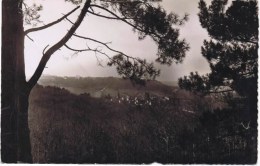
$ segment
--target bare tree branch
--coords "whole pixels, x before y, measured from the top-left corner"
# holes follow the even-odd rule
[[[133,19],[135,18],[131,18],[123,17],[124,18],[113,17],[102,15],[98,13],[93,13],[95,12],[88,11],[88,13],[89,13],[96,16],[108,19],[118,20],[127,19]]]
[[[113,12],[101,6],[97,5],[91,5],[91,7],[95,7],[103,10],[109,13],[119,20],[120,20],[124,22],[132,27],[137,30],[142,32],[146,32],[140,28],[141,27],[136,26],[130,22],[125,19],[120,17]],[[159,38],[162,38],[158,35],[156,34],[152,34]]]
[[[41,59],[39,64],[33,75],[28,82],[28,85],[29,89],[33,88],[34,84],[35,85],[42,74],[43,71],[46,65],[52,54],[62,47],[72,36],[80,25],[84,18],[90,6],[91,0],[87,0],[84,5],[76,21],[64,37],[58,42],[46,51]],[[66,18],[65,16],[64,18]]]
[[[120,51],[114,49],[108,46],[108,43],[102,42],[92,38],[86,37],[79,35],[78,35],[74,33],[73,36],[87,40],[89,40],[100,44],[103,45],[110,50],[119,54],[121,54],[129,58],[134,58],[127,55]],[[65,19],[67,20],[72,24],[74,24],[72,21],[67,18]],[[109,43],[111,43],[110,41]]]
[[[49,45],[47,45],[43,50],[42,54],[44,55],[45,53],[45,51]]]
[[[72,51],[80,52],[87,51],[93,51],[90,49],[75,49],[70,47],[66,44],[63,45],[68,49]]]
[[[65,47],[70,50],[75,52],[79,52],[90,51],[104,55],[110,60],[112,60],[112,58],[105,53],[98,49],[97,48],[93,49],[89,47],[86,49],[78,49],[72,48],[66,44],[64,44]]]
[[[91,7],[95,7],[103,10],[109,13],[115,17],[108,17],[110,16],[106,17],[108,16],[99,15],[95,13],[97,16],[109,19],[116,19],[116,18],[129,25],[135,29],[141,32],[144,32],[145,34],[149,33],[149,35],[153,38],[162,39],[162,37],[161,36],[157,34],[152,32],[148,32],[144,30],[140,27],[137,26],[130,22],[126,19],[122,18],[113,12],[109,10],[108,9],[101,6],[92,4],[92,5],[89,6]],[[130,19],[134,19],[132,18],[127,18]],[[93,14],[93,13],[94,12],[90,13]]]
[[[144,70],[150,71],[151,69],[151,64],[148,64],[144,61],[138,58],[127,55],[124,53],[116,50],[108,46],[108,44],[91,38],[82,36],[75,34],[72,35],[86,40],[89,40],[100,44],[104,46],[111,51],[114,51],[112,52],[118,53],[118,55],[126,57],[127,62],[130,62],[131,59],[133,63],[133,65],[140,64],[145,68]],[[119,66],[123,65],[117,60],[108,56],[107,54],[97,49],[94,49],[96,50],[92,50],[94,51],[104,55],[110,60],[110,65],[108,64],[110,67],[111,65],[112,64],[117,64]],[[158,72],[160,71],[155,71]]]
[[[50,27],[60,22],[64,19],[66,18],[71,14],[77,10],[80,6],[78,6],[71,11],[59,19],[55,21],[40,27],[32,28],[24,31],[24,35],[27,35],[29,33],[45,29]]]
[[[74,24],[72,21],[67,18],[64,18],[72,24]]]
[[[127,58],[127,61],[130,61],[130,58],[133,62],[134,63],[138,63],[144,66],[146,70],[149,70],[151,68],[150,64],[146,64],[146,62],[141,60],[142,59],[137,58],[127,55],[124,53],[120,51],[114,49],[108,46],[108,43],[105,43],[88,37],[80,36],[82,35],[73,34],[73,36],[87,40],[89,40],[100,44],[104,46],[111,51],[112,51]],[[99,51],[95,50],[101,54],[105,55],[110,61],[111,63],[115,63],[119,65],[121,65],[120,62],[117,61],[110,57],[105,53],[102,52],[98,50]],[[67,17],[66,19],[73,24]]]
[[[101,44],[110,50],[119,54],[121,54],[125,56],[130,58],[131,57],[127,55],[120,51],[118,51],[108,46],[107,43],[102,42],[88,37],[80,36],[82,35],[73,34],[73,36],[77,36],[76,37],[88,40]]]
[[[114,16],[118,19],[119,19],[131,26],[135,28],[138,30],[143,31],[140,29],[137,28],[139,27],[137,27],[131,23],[123,19],[117,15],[113,12],[109,10],[108,9],[98,5],[91,5],[91,7],[95,7],[103,10],[109,13]]]
[[[27,36],[33,43],[34,41],[31,37],[26,34],[26,38]]]
[[[135,74],[135,72],[136,72],[142,75],[144,74],[144,70],[146,70],[147,71],[149,75],[154,76],[160,72],[153,69],[152,62],[151,64],[147,64],[145,60],[141,60],[141,59],[129,56],[119,51],[113,49],[108,46],[107,43],[101,42],[97,40],[94,39],[81,36],[75,34],[75,32],[83,20],[87,13],[90,7],[94,7],[102,9],[108,12],[119,19],[138,30],[144,32],[140,27],[134,25],[126,20],[121,18],[112,12],[107,9],[97,5],[91,5],[91,0],[87,0],[85,3],[83,8],[75,23],[74,23],[70,21],[73,25],[72,26],[64,37],[45,52],[43,52],[44,54],[41,60],[40,61],[38,66],[33,75],[28,82],[28,88],[31,89],[37,82],[42,74],[43,71],[46,65],[52,54],[58,50],[67,43],[68,40],[73,36],[77,36],[77,37],[92,41],[103,45],[108,49],[119,54],[119,56],[124,56],[127,58],[124,60],[121,61],[123,62],[118,61],[116,56],[112,58],[110,57],[105,53],[100,50],[96,49],[92,49],[95,53],[99,53],[104,55],[108,57],[111,62],[109,65],[114,65],[115,63],[119,65],[117,66],[124,65],[124,63],[128,63]],[[39,28],[38,28],[33,29],[25,31],[27,32],[31,32],[39,30]],[[145,69],[139,68],[136,63],[142,64]],[[68,14],[63,16],[62,19],[66,19],[69,20],[67,17]],[[161,37],[156,34],[152,33],[149,35],[153,35],[160,38]],[[41,28],[42,29],[46,28],[46,26],[50,26],[50,24],[49,24]],[[133,60],[133,63],[130,63],[130,59]],[[71,13],[77,9],[76,7],[74,10],[69,13]],[[136,71],[139,70],[141,71]]]
[[[97,59],[98,66],[105,67],[102,65],[102,61],[98,58],[97,53],[104,55],[111,61],[114,61],[109,55],[103,52],[97,48],[93,49],[89,47],[87,48],[89,49],[78,49],[72,48],[66,44],[64,44],[65,47],[70,50],[76,52],[75,54],[79,53],[80,52],[90,51],[95,53],[96,61]]]

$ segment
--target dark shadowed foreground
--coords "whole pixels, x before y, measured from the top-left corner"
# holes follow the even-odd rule
[[[173,93],[171,96],[158,96],[147,93],[137,96],[120,96],[112,97],[108,95],[97,98],[93,98],[87,94],[75,95],[64,89],[53,87],[44,87],[37,85],[33,90],[30,99],[29,118],[29,122],[31,130],[32,152],[34,162],[39,163],[149,163],[153,162],[168,163],[246,163],[255,163],[257,154],[256,144],[257,134],[256,130],[248,124],[243,122],[241,111],[225,107],[220,107],[221,109],[212,108],[212,102],[210,98],[201,98],[190,93],[182,92],[177,95]]]

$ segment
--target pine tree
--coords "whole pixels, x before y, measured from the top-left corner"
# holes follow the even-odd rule
[[[37,13],[42,10],[42,6],[38,5],[29,6],[21,0],[12,1],[10,0],[3,0],[2,3],[2,82],[2,108],[1,131],[1,153],[2,161],[10,163],[19,162],[32,162],[28,122],[28,100],[31,90],[35,86],[51,56],[58,50],[63,48],[78,52],[91,51],[108,56],[109,61],[108,65],[115,66],[119,74],[138,83],[144,83],[145,80],[153,79],[159,75],[159,71],[154,67],[152,63],[147,63],[146,60],[139,57],[132,57],[120,51],[111,48],[107,43],[75,33],[78,28],[87,14],[89,14],[106,19],[122,21],[132,27],[137,34],[140,40],[144,39],[147,35],[151,37],[158,47],[158,52],[156,61],[162,64],[170,64],[174,62],[181,62],[185,54],[189,47],[185,40],[179,39],[179,31],[178,26],[183,24],[187,19],[187,15],[182,18],[173,13],[167,14],[165,10],[157,4],[160,0],[70,0],[66,0],[78,6],[56,21],[24,30],[23,24],[27,23],[35,25],[40,22],[40,15]],[[24,40],[27,36],[30,40],[30,34],[50,27],[61,22],[65,19],[71,23],[71,27],[63,37],[53,45],[44,49],[42,57],[32,77],[26,82],[25,75],[24,48]],[[67,41],[72,38],[77,38],[97,43],[104,46],[109,50],[117,54],[114,57],[110,57],[104,52],[96,48],[83,48],[80,50],[68,46]],[[76,20],[69,20],[68,16],[80,9],[82,10]],[[103,13],[99,13],[100,9]]]
[[[198,15],[201,23],[201,26],[207,30],[210,40],[208,41],[205,40],[201,50],[202,56],[206,58],[210,66],[211,72],[205,75],[199,75],[198,72],[193,72],[189,75],[179,79],[179,86],[184,89],[195,92],[199,92],[203,94],[218,93],[225,93],[232,92],[236,93],[245,99],[246,110],[249,115],[251,120],[256,124],[257,112],[257,80],[258,66],[257,62],[258,60],[258,9],[256,0],[240,0],[232,1],[231,5],[228,5],[228,0],[213,0],[209,6],[202,0],[199,3],[199,7],[200,11]]]

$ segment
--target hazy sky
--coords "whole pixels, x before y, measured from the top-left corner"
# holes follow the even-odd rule
[[[198,0],[164,0],[161,4],[168,12],[172,11],[182,16],[187,12],[189,15],[189,20],[185,25],[180,27],[181,38],[185,38],[190,45],[190,50],[187,54],[182,64],[173,64],[170,66],[163,66],[155,63],[157,67],[161,69],[161,75],[158,80],[169,81],[176,80],[180,77],[187,75],[192,71],[197,71],[202,74],[209,72],[209,68],[207,62],[202,56],[200,52],[203,40],[207,38],[207,32],[201,28],[197,14],[198,12]],[[85,19],[76,33],[82,35],[94,38],[104,42],[112,42],[109,46],[132,56],[136,56],[147,59],[149,61],[153,61],[156,57],[157,48],[154,42],[148,37],[144,40],[138,42],[138,36],[133,32],[131,27],[122,22],[108,20],[94,16],[88,15]],[[117,76],[115,69],[112,67],[107,67],[106,64],[107,60],[104,56],[100,55],[95,56],[95,54],[90,52],[84,52],[77,55],[73,55],[73,52],[62,46],[62,49],[53,54],[44,71],[43,74],[46,74],[62,76],[74,76],[78,75],[83,76],[91,76],[95,77],[110,76]],[[42,55],[42,50],[48,45],[52,46],[55,43],[67,32],[71,25],[68,21],[62,21],[62,22],[48,29],[29,34],[29,36],[35,41],[33,42],[26,37],[25,46],[26,69],[27,79],[33,73]],[[26,0],[28,1],[44,5],[41,14],[41,19],[46,24],[55,20],[76,7],[62,0]],[[68,45],[78,49],[82,49],[86,48],[86,41],[80,39],[72,38],[68,43]],[[68,17],[72,20],[76,20],[79,11]],[[87,45],[94,47],[92,48],[99,46],[88,42]],[[110,56],[114,55],[103,47],[103,51],[106,51]],[[103,67],[97,65],[98,63],[96,57],[103,65]],[[25,29],[29,28],[27,25]]]

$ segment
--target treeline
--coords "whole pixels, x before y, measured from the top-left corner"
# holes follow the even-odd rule
[[[121,89],[125,89],[143,91],[155,91],[164,93],[168,93],[172,91],[173,87],[164,84],[158,81],[154,80],[148,81],[146,82],[146,86],[139,85],[132,82],[128,79],[124,79],[115,77],[68,77],[48,76],[44,76],[40,79],[39,83],[40,85],[49,86],[53,86],[66,87],[76,88],[84,90],[90,89],[95,90],[99,90],[103,89],[103,88],[116,90]]]

